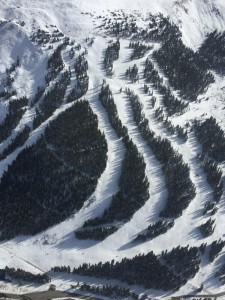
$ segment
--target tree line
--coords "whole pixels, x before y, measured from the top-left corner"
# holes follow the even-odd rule
[[[30,127],[26,125],[25,126],[19,133],[18,133],[14,139],[11,139],[11,143],[4,149],[0,155],[0,160],[2,160],[4,159],[13,152],[19,147],[20,147],[25,143],[29,136],[30,132]]]
[[[84,53],[80,55],[79,55],[75,62],[74,66],[77,80],[76,87],[73,92],[74,93],[73,98],[75,95],[76,92],[76,97],[79,98],[86,94],[89,84],[89,77],[87,73],[88,67],[88,63],[85,57]],[[69,101],[67,100],[67,102],[71,102]]]
[[[26,97],[22,97],[22,98],[14,100],[10,100],[9,103],[9,110],[5,118],[0,125],[0,143],[2,143],[12,132],[12,131],[19,123],[26,110],[26,106],[28,105],[28,100]]]
[[[126,70],[125,75],[128,79],[130,79],[132,83],[138,81],[139,79],[138,72],[138,68],[136,64],[134,64],[134,66],[132,68],[130,67]]]
[[[132,107],[134,120],[137,125],[139,130],[144,138],[148,143],[148,144],[161,164],[164,175],[168,193],[167,203],[165,208],[160,214],[161,217],[167,217],[176,218],[182,215],[182,211],[187,208],[190,202],[196,195],[195,187],[190,178],[190,170],[188,165],[183,162],[183,158],[178,152],[174,150],[169,140],[167,139],[155,136],[155,134],[149,127],[149,123],[144,114],[142,110],[142,106],[139,100],[138,96],[128,89],[126,91]]]
[[[142,207],[149,197],[149,183],[145,174],[146,165],[142,156],[138,151],[137,147],[129,137],[127,132],[127,128],[123,126],[119,118],[116,106],[109,86],[104,81],[103,83],[99,97],[102,104],[106,108],[111,125],[116,132],[119,138],[122,137],[126,148],[125,156],[122,165],[122,170],[119,182],[119,192],[113,196],[110,206],[105,211],[102,216],[85,221],[82,230],[74,232],[77,238],[87,238],[91,239],[102,240],[107,236],[115,232],[119,228],[115,224],[115,222],[122,224],[131,219],[134,213]]]
[[[168,78],[170,83],[175,89],[180,91],[180,95],[191,101],[195,101],[199,95],[206,91],[207,87],[214,82],[214,76],[209,71],[209,66],[204,60],[201,55],[184,45],[179,28],[168,19],[159,14],[157,23],[152,16],[149,26],[150,26],[150,30],[146,33],[142,33],[145,40],[151,40],[161,42],[162,44],[161,48],[153,53],[153,55],[160,67]]]
[[[41,274],[35,274],[31,273],[19,268],[18,269],[12,268],[10,268],[6,266],[5,269],[7,275],[11,278],[17,280],[22,280],[28,282],[39,284],[45,284],[50,282],[51,280],[47,273]]]
[[[159,106],[155,111],[154,115],[156,119],[160,122],[163,122],[164,127],[173,135],[176,134],[178,138],[182,139],[185,143],[188,139],[188,133],[187,128],[184,128],[179,125],[174,126],[168,116],[166,117],[165,118],[163,107],[161,107]],[[152,95],[152,101],[155,101],[153,98],[157,99],[153,96]]]
[[[98,278],[115,279],[125,282],[131,285],[135,284],[142,285],[146,289],[154,288],[155,289],[161,289],[166,291],[179,290],[179,288],[186,284],[189,279],[193,278],[199,269],[200,261],[200,255],[197,247],[181,247],[179,246],[171,251],[162,253],[161,257],[157,257],[152,251],[146,254],[140,254],[130,259],[124,258],[120,261],[113,260],[104,263],[100,262],[96,264],[92,265],[85,263],[77,268],[73,268],[73,274],[77,274],[83,276],[89,276]]]
[[[207,215],[205,214],[210,213],[210,215],[214,215],[217,211],[218,209],[215,202],[213,202],[209,201],[205,203],[204,208],[203,215]]]
[[[63,101],[67,88],[70,83],[71,74],[69,71],[65,71],[62,75],[61,79],[55,83],[54,87],[44,95],[41,102],[36,109],[36,115],[33,121],[33,129],[34,129],[41,125],[44,121],[50,117],[57,108],[59,108]]]
[[[214,220],[210,218],[209,220],[204,223],[200,225],[200,231],[203,237],[205,238],[213,234],[216,225],[215,224],[215,220]]]
[[[175,114],[181,114],[185,112],[188,108],[189,106],[188,102],[183,101],[174,96],[170,88],[169,87],[164,85],[163,82],[163,77],[160,77],[158,72],[154,67],[154,65],[148,57],[145,62],[144,77],[147,83],[152,83],[153,85],[158,91],[162,96],[162,102],[167,112],[168,116],[171,116]],[[145,89],[146,93],[148,90]]]
[[[211,245],[210,244],[209,257],[209,261],[212,262],[217,258],[220,252],[221,252],[225,245],[225,241],[224,241],[220,239],[217,241],[213,241]]]
[[[54,120],[50,122],[43,135],[32,145],[23,149],[20,153],[17,158],[3,175],[0,184],[0,192],[2,196],[0,200],[0,228],[1,230],[0,239],[8,239],[20,234],[35,234],[47,228],[64,220],[82,207],[85,200],[94,192],[99,178],[106,167],[107,155],[107,143],[104,135],[99,131],[97,116],[93,114],[88,102],[85,100],[77,102],[70,108],[63,112]]]
[[[123,161],[121,175],[119,181],[119,191],[113,196],[109,207],[104,212],[102,216],[85,221],[82,230],[75,232],[76,238],[87,238],[91,239],[102,240],[111,234],[118,230],[118,226],[113,225],[116,223],[123,224],[130,220],[135,212],[140,209],[149,198],[149,183],[146,177],[145,172],[146,165],[142,156],[138,152],[137,148],[130,139],[126,144],[126,150],[125,157]]]
[[[137,33],[138,29],[138,27],[135,21],[136,20],[128,20],[128,19],[126,16],[123,21],[119,22],[117,21],[113,23],[113,22],[109,25],[107,25],[107,28],[110,34],[114,35],[117,37],[121,36],[123,37],[127,36],[126,37],[132,36],[130,35]]]
[[[198,247],[189,247],[189,245],[185,247],[183,247],[179,246],[175,248],[173,248],[170,252],[164,251],[161,256],[162,262],[172,269],[174,273],[182,278],[183,284],[185,284],[188,280],[189,279],[193,278],[199,270],[201,261],[200,255]]]
[[[63,70],[64,66],[63,58],[62,57],[61,52],[64,46],[63,44],[60,44],[57,48],[53,53],[51,57],[48,59],[47,66],[48,72],[45,78],[46,84],[49,85],[50,81],[54,80],[61,71]]]
[[[175,36],[165,42],[159,50],[154,52],[153,55],[160,67],[164,72],[168,78],[171,85],[177,90],[179,90],[181,96],[191,101],[195,101],[199,95],[205,92],[210,84],[214,82],[214,76],[208,70],[208,68],[204,61],[199,55],[189,48],[184,45],[181,39]]]
[[[123,299],[126,298],[138,300],[139,298],[140,300],[139,295],[134,292],[132,292],[129,288],[119,287],[118,285],[114,286],[110,285],[111,284],[103,285],[90,285],[85,283],[80,286],[80,290],[84,292],[87,292],[93,294],[111,298],[111,297],[115,297],[119,299]],[[144,299],[148,299],[147,297]]]
[[[213,69],[219,73],[224,74],[225,70],[225,33],[218,32],[217,30],[214,31],[208,34],[205,40],[198,51],[210,68]]]
[[[120,44],[120,42],[118,38],[117,41],[109,45],[108,46],[105,52],[104,57],[104,66],[106,70],[106,74],[109,76],[111,76],[113,72],[113,62],[119,58]]]
[[[211,117],[203,121],[195,120],[193,127],[196,136],[198,140],[202,146],[204,155],[207,155],[212,158],[219,163],[224,161],[225,159],[225,136],[223,131],[218,124],[215,118]]]
[[[139,59],[143,57],[144,57],[144,56],[148,51],[153,49],[153,45],[147,45],[142,43],[138,41],[139,42],[130,42],[129,47],[129,48],[133,49],[133,51],[131,55],[131,60]]]
[[[207,179],[207,180],[209,184],[213,190],[213,194],[214,200],[217,204],[219,202],[223,194],[224,187],[223,184],[223,173],[221,169],[218,165],[218,163],[213,160],[208,158],[205,156],[201,154],[199,154],[198,157],[201,162],[201,166],[202,166],[205,173],[206,173]]]
[[[9,67],[11,68],[6,68],[6,78],[2,81],[4,85],[4,89],[0,92],[0,98],[10,99],[11,97],[16,95],[17,94],[16,90],[13,90],[12,88],[12,84],[14,81],[15,80],[13,75],[12,74],[20,65],[20,58],[17,56],[16,62],[12,63],[13,64]]]
[[[136,236],[133,240],[133,242],[138,242],[138,243],[147,241],[148,240],[153,239],[158,236],[165,233],[171,228],[174,226],[174,220],[160,220],[156,222],[149,225],[145,231],[144,233],[141,233]]]

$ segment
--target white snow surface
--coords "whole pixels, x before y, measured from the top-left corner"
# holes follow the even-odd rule
[[[0,47],[0,76],[4,77],[5,69],[10,67],[18,55],[21,57],[21,65],[15,72],[13,86],[20,96],[33,97],[38,85],[43,85],[49,51],[33,44],[28,37],[38,28],[49,30],[49,24],[55,25],[66,35],[86,45],[84,39],[89,36],[96,36],[93,46],[88,48],[88,56],[90,83],[86,97],[99,120],[99,127],[105,134],[109,148],[107,166],[99,181],[95,192],[80,211],[67,220],[33,237],[22,236],[0,244],[0,269],[6,266],[17,267],[36,273],[48,271],[52,266],[63,265],[78,266],[85,262],[91,263],[104,262],[112,259],[120,260],[124,257],[132,257],[138,254],[153,251],[157,254],[166,249],[170,250],[179,245],[185,246],[189,244],[195,246],[205,242],[209,243],[224,237],[224,229],[225,220],[223,198],[220,203],[216,219],[216,229],[212,236],[203,240],[197,227],[206,220],[202,215],[204,203],[212,197],[212,191],[206,182],[206,177],[200,168],[196,155],[201,147],[191,133],[188,142],[184,144],[176,137],[170,135],[154,117],[154,111],[149,107],[147,98],[142,92],[143,80],[135,84],[129,84],[123,77],[126,69],[134,63],[138,65],[139,71],[143,72],[143,63],[146,58],[132,62],[128,62],[129,53],[128,40],[121,39],[121,51],[119,60],[114,63],[114,76],[107,80],[113,92],[119,115],[124,125],[128,127],[129,133],[146,163],[146,174],[150,183],[150,198],[142,208],[136,212],[132,219],[115,233],[102,242],[80,241],[74,238],[74,231],[82,226],[85,220],[102,214],[104,210],[110,203],[112,195],[118,191],[118,182],[125,150],[122,142],[111,127],[106,113],[97,97],[105,74],[102,68],[103,53],[109,39],[99,34],[94,27],[99,24],[98,16],[110,15],[111,11],[118,10],[139,14],[140,22],[144,22],[148,13],[162,13],[167,16],[180,27],[184,42],[190,47],[197,49],[208,33],[216,29],[225,30],[225,2],[221,0],[139,0],[135,1],[125,0],[35,0],[0,0],[0,20],[7,21],[0,25],[1,42]],[[191,178],[196,186],[197,195],[180,218],[175,221],[175,226],[165,234],[143,244],[131,245],[131,240],[157,218],[164,205],[167,193],[160,165],[149,148],[141,137],[135,124],[129,102],[124,93],[118,93],[119,89],[127,86],[139,94],[146,116],[157,135],[165,136],[171,141],[174,148],[183,155],[183,160],[190,165]],[[214,116],[225,131],[225,123],[224,96],[225,80],[215,74],[216,82],[210,86],[206,94],[199,97],[199,101],[190,104],[190,110],[183,115],[172,117],[172,123],[182,125],[196,118]],[[221,293],[224,289],[213,276],[219,263],[223,263],[224,257],[223,253],[211,264],[202,263],[200,272],[174,295],[189,293],[204,283],[204,293]],[[12,163],[23,148],[35,142],[50,120],[71,105],[64,104],[56,111],[53,116],[33,132],[25,145],[17,150],[0,163],[0,176],[6,169]],[[84,281],[81,277],[72,275],[58,276],[52,274],[52,282],[60,289],[67,289],[76,281]],[[0,291],[24,292],[45,289],[46,285],[39,287],[0,283]],[[10,138],[0,145],[0,150],[4,149],[16,132],[31,122],[35,110],[28,110]],[[153,297],[171,297],[170,293],[150,290],[146,293]],[[7,112],[7,105],[1,102],[0,111],[0,122],[4,119]],[[94,284],[100,281],[92,278],[85,278],[85,281]],[[134,290],[140,293],[147,291],[134,285]],[[220,165],[225,175],[225,166]],[[109,283],[106,279],[100,283]]]
[[[31,32],[34,26],[39,26],[43,29],[48,24],[54,24],[67,35],[79,38],[91,31],[93,26],[90,16],[81,13],[88,13],[102,15],[108,12],[121,9],[127,11],[133,11],[140,12],[145,16],[150,12],[153,14],[160,12],[170,17],[172,21],[179,25],[181,29],[185,43],[191,47],[198,47],[207,33],[215,29],[224,30],[225,6],[223,0],[138,0],[134,1],[126,0],[53,0],[49,1],[41,0],[34,1],[24,0],[2,0],[0,4],[0,18],[4,20],[13,20],[20,23],[25,21],[25,29]]]

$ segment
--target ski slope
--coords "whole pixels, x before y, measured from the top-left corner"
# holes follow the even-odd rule
[[[152,251],[158,255],[165,249],[170,250],[178,246],[199,246],[204,242],[210,243],[224,237],[225,216],[224,211],[224,194],[220,202],[216,216],[216,229],[210,237],[202,239],[198,226],[208,219],[202,216],[204,204],[212,198],[212,191],[196,157],[202,148],[190,131],[188,140],[185,144],[177,137],[168,133],[160,122],[154,116],[154,111],[149,105],[149,99],[143,92],[144,79],[132,84],[123,76],[128,67],[136,63],[139,69],[139,73],[143,72],[145,59],[153,53],[149,52],[141,59],[130,62],[129,39],[121,39],[120,57],[114,64],[114,73],[111,78],[107,78],[102,64],[104,51],[112,37],[108,37],[97,27],[103,23],[99,16],[112,16],[111,11],[120,10],[134,14],[140,24],[147,25],[146,17],[149,12],[153,14],[160,12],[167,16],[180,27],[184,43],[196,51],[207,34],[215,29],[223,31],[225,23],[225,5],[222,0],[185,0],[181,1],[163,0],[141,0],[133,2],[126,0],[94,0],[48,1],[40,0],[33,2],[26,0],[2,0],[0,4],[0,20],[11,22],[0,24],[1,38],[0,53],[2,60],[0,67],[0,81],[4,82],[5,70],[16,60],[17,56],[22,57],[20,66],[15,72],[13,86],[20,96],[33,97],[38,87],[43,85],[46,72],[47,60],[51,52],[48,48],[35,45],[30,40],[30,35],[40,28],[50,30],[50,24],[54,25],[62,32],[82,45],[81,53],[87,47],[89,86],[87,94],[83,97],[89,101],[91,107],[98,118],[100,130],[105,133],[108,146],[108,156],[106,169],[99,179],[95,192],[86,202],[82,209],[63,222],[35,236],[20,236],[12,240],[0,242],[0,268],[7,266],[21,268],[34,273],[49,271],[53,266],[62,265],[78,266],[83,263],[92,263],[105,262],[113,259],[119,261],[124,257],[131,258],[140,253]],[[143,207],[134,214],[133,218],[112,235],[101,242],[91,241],[80,241],[74,237],[74,231],[80,228],[86,220],[101,215],[109,205],[112,197],[119,189],[118,183],[121,173],[121,166],[125,151],[124,145],[111,126],[106,112],[98,99],[98,95],[104,77],[110,86],[122,125],[127,126],[129,135],[144,158],[147,178],[150,183],[150,197]],[[160,164],[147,144],[142,138],[134,121],[129,101],[125,93],[118,90],[128,87],[139,95],[145,115],[153,131],[159,136],[166,137],[183,157],[184,162],[189,164],[191,178],[196,187],[196,196],[182,216],[175,220],[175,226],[164,234],[142,244],[131,244],[134,237],[147,228],[150,223],[158,220],[160,211],[164,208],[167,195],[166,185]],[[190,110],[180,116],[173,116],[171,120],[173,124],[183,126],[196,118],[215,117],[224,131],[225,129],[224,91],[225,79],[215,74],[215,83],[211,85],[205,94],[200,96],[197,102],[190,103]],[[200,272],[174,295],[189,294],[204,283],[204,293],[214,293],[223,292],[224,288],[213,275],[217,269],[218,265],[224,263],[224,252],[211,264],[202,261]],[[44,131],[49,122],[70,106],[64,102],[56,112],[31,133],[29,138],[23,146],[17,149],[4,160],[0,162],[0,177],[24,148],[33,144]],[[83,281],[91,283],[119,283],[114,280],[110,281],[69,275],[59,275],[51,274],[53,283],[60,289],[66,290],[76,281]],[[11,136],[0,145],[0,151],[4,150],[11,140],[26,125],[31,125],[35,112],[35,108],[28,108],[17,127],[13,131]],[[0,291],[24,292],[45,289],[49,286],[19,286],[15,283],[9,284],[0,283]],[[147,291],[140,287],[134,285],[132,288],[139,293],[146,293],[151,297],[168,298],[173,294],[151,290]],[[74,61],[68,58],[68,48],[62,53],[66,69],[73,69]],[[7,105],[0,102],[0,121],[4,120],[7,113]],[[67,91],[66,96],[76,82],[75,76],[72,72],[72,79]],[[94,36],[94,42],[91,47],[85,39]],[[154,90],[158,104],[161,96]],[[220,164],[224,176],[225,172],[225,164]],[[160,74],[168,81],[159,68]]]

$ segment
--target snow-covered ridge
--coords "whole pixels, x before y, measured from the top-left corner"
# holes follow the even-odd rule
[[[118,0],[64,0],[45,1],[43,0],[34,1],[22,0],[17,1],[13,0],[2,0],[0,4],[0,19],[4,20],[13,20],[20,23],[25,21],[25,29],[30,33],[34,27],[45,27],[45,24],[53,24],[63,31],[66,35],[80,38],[92,30],[93,26],[90,15],[84,14],[88,11],[92,15],[99,15],[108,13],[115,10],[122,9],[126,11],[132,11],[141,12],[145,17],[149,12],[155,14],[160,12],[171,19],[175,23],[180,26],[183,36],[183,40],[187,45],[196,49],[202,42],[206,34],[216,29],[220,31],[224,29],[225,21],[225,8],[223,0],[142,0],[133,1],[127,0],[122,1]]]

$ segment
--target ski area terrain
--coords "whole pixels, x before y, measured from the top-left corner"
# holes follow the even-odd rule
[[[53,295],[85,295],[86,299],[169,299],[186,295],[206,295],[223,299],[225,288],[225,198],[224,190],[225,156],[225,4],[223,0],[53,0],[0,0],[0,206],[0,294],[25,294],[46,291],[51,284],[59,291]]]

